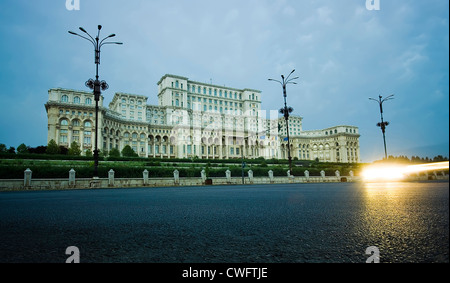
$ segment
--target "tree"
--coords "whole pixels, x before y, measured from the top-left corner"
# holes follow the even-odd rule
[[[28,152],[31,154],[45,154],[46,152],[46,150],[47,146],[41,145],[42,146],[32,147],[28,147]]]
[[[85,152],[85,155],[88,157],[92,157],[93,155],[92,151],[89,149],[88,148]]]
[[[28,148],[23,142],[22,144],[20,144],[17,148],[17,153],[22,154],[24,154],[29,153]]]
[[[59,148],[59,154],[63,155],[67,155],[68,153],[68,148],[67,148],[64,146],[60,145]]]
[[[59,154],[60,150],[59,146],[56,143],[52,138],[48,143],[46,151],[47,154]]]
[[[120,151],[116,148],[112,148],[109,152],[109,156],[112,157],[120,157]]]
[[[122,156],[127,157],[136,157],[138,156],[134,151],[129,145],[126,145],[122,150]]]
[[[7,151],[6,145],[4,144],[0,144],[0,153],[6,153]]]
[[[73,141],[71,144],[71,145],[68,151],[68,155],[72,155],[79,156],[81,154],[81,150],[80,147],[76,141]]]

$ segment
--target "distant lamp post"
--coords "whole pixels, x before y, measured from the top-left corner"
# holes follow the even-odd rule
[[[290,83],[292,84],[296,84],[298,83],[292,81],[297,79],[300,77],[288,78],[293,74],[295,70],[296,69],[292,70],[290,74],[285,78],[284,75],[281,75],[282,81],[272,79],[268,79],[269,81],[273,81],[277,82],[281,84],[283,89],[284,103],[284,107],[279,110],[280,113],[283,114],[286,122],[287,137],[288,145],[288,153],[289,169],[292,173],[292,160],[290,152],[290,145],[289,130],[289,126],[288,122],[289,118],[289,114],[293,112],[293,108],[287,106],[286,97],[287,97],[286,90],[286,85]]]
[[[378,100],[373,98],[368,98],[371,100],[375,101],[379,104],[381,116],[381,122],[377,123],[377,126],[381,128],[383,136],[384,147],[385,155],[385,159],[387,159],[387,152],[385,135],[385,131],[386,127],[390,124],[388,123],[390,122],[384,121],[383,116],[383,110],[382,105],[385,101],[394,99],[393,96],[395,95],[391,95],[383,99],[382,100],[382,96],[380,95]]]
[[[124,43],[118,42],[107,42],[106,40],[110,38],[115,37],[115,34],[112,34],[100,40],[100,31],[102,27],[101,25],[98,25],[98,33],[95,39],[82,27],[78,28],[89,37],[82,35],[69,31],[70,34],[75,35],[87,40],[93,44],[95,53],[95,57],[96,73],[95,80],[90,79],[84,84],[88,87],[93,90],[95,102],[96,121],[95,122],[95,147],[93,155],[94,157],[94,177],[98,177],[98,161],[99,157],[98,144],[98,103],[100,99],[101,94],[101,90],[105,91],[109,87],[106,81],[99,81],[98,68],[100,61],[100,50],[103,45],[108,44],[116,44],[121,45]]]

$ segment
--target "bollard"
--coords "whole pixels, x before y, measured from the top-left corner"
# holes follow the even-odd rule
[[[270,181],[270,183],[273,183],[274,181],[273,171],[271,170],[269,170],[268,173]]]
[[[75,186],[75,177],[76,171],[72,168],[69,172],[69,186]]]
[[[204,169],[201,171],[201,174],[202,184],[205,184],[206,182],[206,173]]]
[[[253,171],[251,170],[249,170],[248,173],[249,180],[252,185],[253,183]]]
[[[30,187],[31,185],[32,172],[28,167],[24,172],[24,187]]]
[[[320,172],[321,178],[322,183],[325,179],[325,172],[326,171],[322,170]]]
[[[108,173],[108,182],[109,186],[114,186],[114,171],[111,169]]]
[[[309,180],[309,172],[310,171],[306,170],[305,169],[304,173],[307,183]]]
[[[179,172],[178,170],[174,170],[173,172],[174,176],[174,182],[175,184],[179,184]]]
[[[230,170],[226,170],[226,175],[227,183],[231,183],[231,171]]]
[[[148,180],[149,182],[148,178],[149,174],[148,170],[145,169],[143,172],[143,179],[144,185],[147,185],[149,183]]]

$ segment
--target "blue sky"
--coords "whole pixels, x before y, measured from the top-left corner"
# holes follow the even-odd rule
[[[103,25],[102,36],[117,33],[116,40],[124,42],[123,46],[109,45],[103,47],[99,76],[110,84],[110,89],[103,94],[107,106],[116,91],[149,96],[149,104],[157,104],[157,82],[165,74],[176,74],[198,81],[239,88],[249,88],[262,90],[262,109],[279,109],[283,104],[281,85],[267,81],[295,69],[299,85],[288,85],[288,102],[294,109],[294,114],[303,117],[303,130],[315,130],[340,125],[351,125],[359,127],[360,133],[361,160],[366,163],[384,157],[382,134],[376,123],[380,121],[379,105],[367,98],[395,94],[395,99],[384,103],[384,119],[391,122],[386,131],[388,155],[449,156],[449,0],[380,0],[380,10],[366,10],[366,0],[189,0],[137,0],[129,1],[107,0],[80,0],[80,10],[66,10],[66,0],[0,0],[0,143],[16,147],[22,143],[32,146],[47,144],[47,119],[44,105],[48,98],[48,89],[57,87],[85,90],[84,82],[95,75],[93,48],[88,42],[68,34],[69,30],[77,31],[80,25],[94,35],[98,24]]]

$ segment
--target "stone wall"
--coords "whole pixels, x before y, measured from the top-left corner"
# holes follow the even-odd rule
[[[309,172],[306,170],[304,176],[292,176],[288,170],[286,177],[276,177],[269,171],[267,177],[253,177],[253,173],[250,169],[246,177],[239,176],[233,177],[228,170],[224,173],[224,177],[220,177],[206,178],[206,174],[203,171],[201,177],[180,177],[176,169],[172,178],[151,178],[146,169],[143,173],[143,178],[115,178],[113,169],[109,171],[108,178],[76,178],[76,172],[72,169],[69,173],[69,178],[65,179],[33,179],[31,170],[27,169],[24,173],[24,179],[6,179],[0,180],[0,191],[33,190],[52,190],[75,189],[110,188],[158,187],[185,186],[229,185],[256,184],[277,184],[300,183],[320,183],[343,182],[358,182],[362,179],[358,176],[353,176],[352,172],[349,176],[341,176],[337,170],[335,176],[325,176],[324,172],[319,176],[309,176]],[[448,180],[450,175],[440,174],[431,174],[433,175],[415,176],[409,177],[406,181],[441,180]]]

